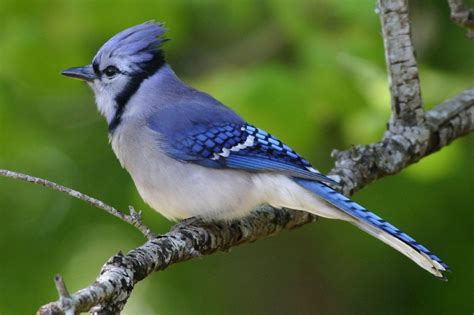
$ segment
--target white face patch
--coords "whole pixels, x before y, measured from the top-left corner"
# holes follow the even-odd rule
[[[104,73],[101,78],[89,83],[89,85],[92,89],[95,95],[96,104],[99,112],[105,117],[108,123],[110,123],[116,113],[117,107],[116,97],[124,90],[131,78],[125,74],[119,73],[112,77],[107,77]],[[100,67],[101,69],[104,67]]]

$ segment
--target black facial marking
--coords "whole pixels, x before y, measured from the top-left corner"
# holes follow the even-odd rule
[[[139,65],[141,69],[139,72],[134,73],[130,74],[131,79],[125,87],[115,98],[117,109],[113,118],[110,123],[108,127],[109,132],[111,135],[121,122],[121,119],[126,105],[130,99],[135,93],[138,89],[143,81],[154,74],[164,65],[165,61],[164,54],[161,50],[157,50],[154,54],[154,58],[145,63]]]
[[[92,65],[95,75],[96,74],[99,78],[100,74],[99,65],[97,61],[94,61]]]

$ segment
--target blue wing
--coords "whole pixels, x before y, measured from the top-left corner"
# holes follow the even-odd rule
[[[152,116],[148,119],[147,126],[159,134],[160,145],[168,155],[178,160],[193,163],[212,168],[227,168],[244,170],[254,172],[272,172],[283,173],[294,177],[321,181],[327,183],[335,183],[334,181],[321,174],[296,152],[273,136],[262,130],[248,124],[238,115],[209,95],[190,88],[184,88],[171,96],[165,95],[160,96],[161,103],[156,105]]]
[[[270,134],[249,124],[231,122],[233,123],[194,124],[192,129],[176,137],[167,149],[168,154],[179,160],[195,163],[206,167],[239,169],[254,172],[278,172],[294,177],[321,181],[327,183],[335,183],[334,181],[318,172],[310,163],[299,155],[292,149]]]

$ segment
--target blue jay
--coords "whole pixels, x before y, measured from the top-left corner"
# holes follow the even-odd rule
[[[141,196],[150,206],[169,219],[182,219],[194,216],[209,220],[230,220],[246,216],[255,208],[265,203],[277,208],[287,208],[305,211],[326,218],[343,220],[351,223],[394,248],[437,277],[444,279],[443,272],[448,271],[448,265],[412,238],[378,216],[328,186],[334,181],[319,172],[306,160],[271,134],[248,123],[233,111],[209,95],[187,85],[180,80],[166,62],[161,46],[167,40],[163,38],[165,30],[162,24],[151,21],[127,29],[114,36],[99,49],[91,65],[64,70],[61,74],[85,81],[93,90],[99,112],[107,119],[111,145],[122,166],[129,172]]]

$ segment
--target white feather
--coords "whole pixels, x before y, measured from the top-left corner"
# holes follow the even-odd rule
[[[443,277],[441,271],[446,271],[446,269],[437,262],[433,260],[425,254],[417,251],[411,247],[407,244],[386,232],[380,229],[378,229],[364,222],[353,222],[356,226],[390,246],[409,258],[424,269],[428,271],[434,275],[438,277]]]
[[[252,147],[254,145],[254,141],[255,137],[251,135],[248,135],[244,144],[240,143],[234,146],[229,149],[227,148],[223,148],[221,153],[214,153],[213,157],[210,159],[214,160],[218,160],[221,156],[224,157],[228,157],[231,152],[236,152],[240,150],[244,149],[248,147]]]

